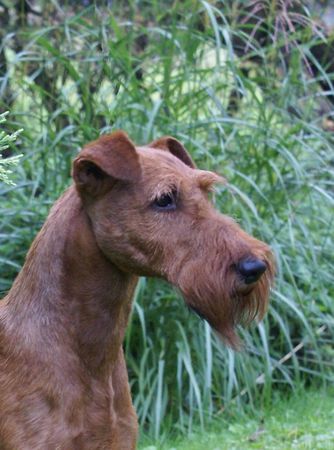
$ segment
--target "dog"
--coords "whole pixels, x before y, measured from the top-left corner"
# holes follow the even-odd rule
[[[133,295],[139,276],[159,277],[167,280],[181,291],[188,306],[211,325],[229,345],[238,346],[235,326],[262,317],[265,312],[274,271],[272,252],[267,245],[244,232],[235,221],[214,209],[209,194],[214,184],[224,180],[216,174],[197,168],[183,145],[172,137],[163,137],[145,146],[136,147],[124,132],[116,131],[85,146],[74,160],[72,172],[74,183],[54,205],[44,225],[31,246],[24,265],[8,294],[0,304],[0,450],[131,450],[136,448],[137,421],[131,398],[122,344],[132,304]]]

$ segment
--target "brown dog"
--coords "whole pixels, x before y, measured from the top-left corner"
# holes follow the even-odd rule
[[[122,347],[122,343],[131,307],[133,292],[140,275],[163,277],[181,290],[188,305],[211,324],[224,339],[232,345],[236,345],[235,324],[264,315],[273,271],[271,254],[267,245],[246,234],[231,218],[219,214],[208,201],[208,192],[219,177],[213,173],[196,169],[188,153],[178,141],[170,137],[160,139],[145,147],[135,147],[123,132],[114,132],[88,145],[80,152],[73,165],[74,186],[70,187],[54,206],[45,224],[32,245],[23,268],[0,308],[0,450],[103,450],[130,450],[135,448],[137,429],[136,415],[132,405]]]

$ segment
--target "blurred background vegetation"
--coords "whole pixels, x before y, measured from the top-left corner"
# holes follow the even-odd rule
[[[182,432],[190,431],[194,424],[204,426],[231,406],[240,411],[250,408],[257,412],[259,407],[270,403],[276,391],[287,393],[303,386],[332,384],[334,380],[334,285],[334,192],[333,188],[334,142],[334,8],[329,1],[258,0],[250,1],[170,1],[145,0],[122,1],[0,0],[0,112],[9,111],[6,122],[1,123],[2,139],[23,129],[15,143],[7,137],[0,162],[22,153],[22,157],[10,177],[16,185],[0,182],[0,294],[5,294],[23,263],[27,249],[44,220],[52,203],[70,183],[71,161],[82,145],[100,134],[123,128],[136,143],[145,143],[164,134],[174,135],[186,145],[199,167],[216,171],[229,179],[229,187],[216,191],[215,204],[222,212],[232,216],[249,232],[271,244],[276,254],[278,273],[268,314],[262,323],[240,331],[245,345],[243,352],[235,353],[224,346],[206,324],[188,312],[179,294],[168,285],[156,280],[142,279],[139,285],[125,346],[133,397],[142,429],[154,437],[161,436],[172,424]]]

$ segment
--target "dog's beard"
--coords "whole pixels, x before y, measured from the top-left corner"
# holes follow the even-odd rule
[[[193,273],[192,280],[197,280],[190,285],[183,280],[179,285],[185,299],[187,306],[202,319],[206,320],[210,325],[223,339],[227,344],[236,349],[240,347],[240,340],[236,332],[237,325],[247,325],[254,320],[261,320],[267,309],[269,295],[274,271],[272,261],[266,261],[267,269],[264,275],[252,286],[246,286],[235,276],[229,276],[219,283],[210,283],[209,278],[202,273],[197,276]]]

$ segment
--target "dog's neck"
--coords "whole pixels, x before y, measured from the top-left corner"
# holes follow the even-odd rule
[[[10,323],[12,332],[24,339],[31,346],[43,344],[37,351],[42,352],[44,346],[70,346],[83,363],[93,372],[101,373],[115,361],[122,342],[131,307],[131,300],[137,281],[137,277],[122,272],[107,259],[98,248],[88,219],[76,190],[72,186],[58,201],[52,209],[46,222],[33,243],[23,267],[6,299],[6,313],[11,315]]]

